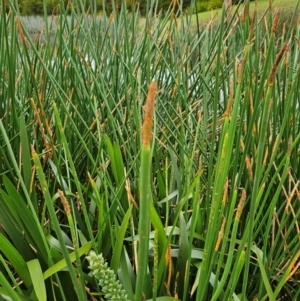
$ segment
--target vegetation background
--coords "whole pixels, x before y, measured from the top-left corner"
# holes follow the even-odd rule
[[[20,0],[18,1],[21,14],[26,15],[43,15],[44,11],[44,4],[46,4],[47,12],[48,14],[52,14],[54,12],[58,13],[57,8],[61,1],[59,0],[48,0],[44,1],[40,0]],[[223,0],[199,0],[195,3],[199,13],[200,12],[218,8],[221,8],[223,4]],[[113,5],[115,5],[117,9],[121,9],[121,5],[124,0],[107,0],[103,2],[102,0],[96,0],[93,5],[96,5],[96,9],[99,11],[103,11],[103,3],[107,13],[111,13]],[[191,2],[190,0],[177,1],[169,0],[158,0],[157,3],[157,10],[167,11],[170,5],[173,2],[178,5],[182,5],[183,10],[190,6]],[[147,1],[126,0],[127,9],[132,10],[138,6],[142,14],[146,14]],[[82,2],[86,9],[91,6],[92,3],[87,0]],[[232,0],[232,4],[236,4],[240,1],[236,0]],[[63,3],[67,7],[68,1],[64,0]]]
[[[24,301],[149,300],[167,301],[176,300],[260,300],[299,300],[300,236],[299,232],[300,200],[299,180],[300,176],[300,47],[299,0],[290,11],[277,10],[276,1],[261,1],[226,7],[218,11],[218,16],[201,23],[206,15],[194,13],[197,3],[192,0],[190,9],[183,10],[174,2],[165,13],[155,9],[160,2],[147,0],[147,14],[143,15],[136,9],[129,13],[125,2],[120,6],[112,4],[112,13],[97,12],[97,2],[92,1],[89,8],[84,1],[60,2],[56,15],[48,13],[47,3],[43,1],[42,25],[32,34],[26,25],[27,17],[21,17],[15,0],[1,0],[0,26],[0,300]]]

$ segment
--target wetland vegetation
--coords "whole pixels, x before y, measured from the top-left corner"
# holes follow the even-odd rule
[[[0,300],[26,301],[147,300],[167,301],[208,300],[300,300],[299,272],[300,240],[299,228],[300,206],[300,95],[300,18],[298,12],[299,0],[287,14],[270,1],[263,12],[249,8],[247,0],[236,9],[230,6],[219,11],[219,17],[201,24],[202,14],[183,13],[175,6],[162,15],[153,9],[142,20],[138,10],[128,13],[125,4],[108,15],[88,14],[81,0],[66,15],[63,4],[59,14],[42,18],[42,30],[32,34],[19,14],[15,1],[7,0],[1,7],[0,33]],[[147,4],[155,7],[155,0]]]

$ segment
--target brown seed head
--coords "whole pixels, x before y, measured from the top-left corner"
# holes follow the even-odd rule
[[[234,84],[232,76],[230,79],[229,86],[229,93],[228,97],[227,108],[224,114],[225,119],[226,117],[229,118],[231,114],[233,102],[234,94]]]
[[[256,24],[255,19],[256,12],[254,10],[254,12],[251,19],[250,29],[248,38],[247,43],[247,44],[251,44],[253,38],[255,25]]]
[[[270,72],[268,81],[268,85],[271,86],[273,85],[275,79],[276,71],[281,60],[288,48],[288,43],[286,42],[283,46],[279,53],[277,55],[274,63]]]
[[[249,1],[246,1],[244,9],[244,20],[249,17]]]
[[[273,22],[273,24],[271,30],[272,33],[275,33],[277,29],[279,23],[280,15],[280,10],[277,10],[274,17]]]
[[[239,204],[238,205],[236,213],[236,218],[239,220],[242,213],[243,209],[246,199],[246,193],[245,189],[242,189],[242,192]]]
[[[67,215],[69,215],[71,212],[71,210],[68,202],[62,191],[58,189],[58,193],[62,203],[64,207],[64,209]]]
[[[226,219],[223,215],[223,219],[220,231],[219,232],[218,238],[216,244],[215,249],[216,253],[219,249],[219,247],[223,237],[225,225],[226,223]]]
[[[21,23],[18,17],[15,17],[15,20],[17,27],[18,30],[22,41],[24,44],[25,38],[25,37]]]
[[[242,81],[244,70],[244,69],[246,62],[246,52],[244,48],[244,56],[242,60],[238,66],[237,75],[237,82],[239,85]]]
[[[152,81],[149,86],[148,90],[148,94],[145,107],[145,113],[143,125],[142,130],[142,144],[145,146],[150,146],[150,144],[152,136],[152,131],[153,119],[155,103],[156,89],[156,82]]]

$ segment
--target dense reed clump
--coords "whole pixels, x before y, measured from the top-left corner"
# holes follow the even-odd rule
[[[300,169],[299,52],[300,20],[298,11],[299,1],[292,16],[286,17],[271,2],[265,12],[247,6],[247,0],[242,11],[231,6],[225,7],[217,18],[200,27],[201,15],[184,14],[174,5],[162,16],[155,9],[156,1],[148,1],[149,14],[143,19],[137,10],[128,14],[125,3],[111,14],[99,16],[92,11],[96,4],[92,1],[88,12],[84,11],[85,5],[82,1],[59,10],[60,14],[50,17],[45,15],[43,27],[33,37],[24,24],[15,2],[2,0],[0,27],[0,299],[41,301],[68,300],[155,300],[160,301],[183,300],[298,300],[300,295],[299,282],[300,237],[299,232],[300,203],[299,180]],[[196,2],[192,0],[191,13]]]

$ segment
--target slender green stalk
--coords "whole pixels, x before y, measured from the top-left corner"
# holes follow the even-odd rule
[[[237,236],[237,232],[238,226],[246,198],[246,193],[243,189],[240,201],[237,208],[234,220],[232,233],[228,253],[228,260],[226,261],[226,265],[220,281],[218,284],[217,290],[215,291],[213,296],[211,300],[213,301],[218,300],[219,297],[227,280],[229,273],[232,268],[232,263],[233,257],[232,255],[234,251],[236,236]]]
[[[259,187],[262,175],[263,158],[265,147],[266,136],[272,102],[271,101],[271,96],[275,79],[276,71],[281,60],[284,54],[287,49],[287,45],[286,43],[278,54],[274,63],[271,69],[268,80],[268,85],[264,102],[262,118],[261,122],[259,140],[256,155],[256,165],[254,181],[253,189],[251,198],[249,220],[249,228],[253,229],[255,211],[258,204],[257,198],[258,192]],[[248,245],[246,255],[246,261],[244,274],[244,278],[248,279],[249,268],[251,247],[252,241],[252,231],[249,232]],[[266,66],[270,65],[269,64],[269,58],[272,51],[272,46],[268,52],[268,56],[266,60]],[[243,288],[243,301],[245,294],[246,287],[244,283]],[[272,35],[270,45],[274,44],[273,43],[274,35]]]
[[[147,270],[149,242],[149,236],[150,220],[149,215],[151,199],[150,183],[151,179],[150,175],[151,169],[151,148],[150,146],[152,134],[152,129],[154,110],[156,90],[156,83],[152,82],[149,86],[149,89],[146,103],[144,120],[142,130],[141,160],[140,177],[140,187],[139,220],[139,225],[138,232],[139,236],[138,255],[137,278],[135,297],[135,301],[140,301],[146,298],[145,294],[144,286]]]

